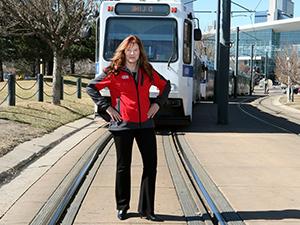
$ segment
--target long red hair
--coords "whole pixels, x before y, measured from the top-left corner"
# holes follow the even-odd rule
[[[115,51],[115,52],[110,64],[106,70],[107,73],[111,73],[118,74],[120,68],[124,67],[126,62],[125,54],[125,50],[131,45],[136,43],[139,46],[140,54],[138,62],[138,66],[144,70],[151,80],[153,79],[152,72],[152,66],[149,62],[147,58],[146,51],[145,53],[144,47],[141,41],[138,37],[134,35],[129,35],[131,36],[126,37],[119,45]]]

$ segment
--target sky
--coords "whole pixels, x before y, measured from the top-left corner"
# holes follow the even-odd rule
[[[232,3],[231,8],[232,11],[244,11],[246,12],[240,13],[233,13],[231,20],[231,27],[235,27],[245,25],[254,24],[255,17],[254,13],[250,13]],[[269,10],[268,9],[269,0],[232,0],[232,2],[236,3],[250,10],[263,11]],[[213,25],[216,18],[216,13],[196,13],[196,17],[199,18],[200,27],[203,32],[208,31],[208,27]],[[217,5],[218,0],[195,0],[194,3],[194,11],[216,11]],[[300,17],[300,0],[294,0],[294,17]]]

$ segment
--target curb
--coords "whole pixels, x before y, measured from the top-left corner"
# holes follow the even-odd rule
[[[283,105],[284,104],[280,103],[280,99],[282,96],[283,95],[278,95],[280,96],[277,96],[273,98],[271,98],[272,102],[272,106],[273,105],[277,107],[279,107],[287,111],[289,111],[293,113],[299,113],[299,119],[300,117],[300,110],[294,108],[289,106]]]
[[[282,95],[277,95],[275,96],[266,96],[262,98],[255,100],[254,106],[265,112],[270,113],[275,116],[279,116],[285,118],[294,122],[300,124],[300,110],[294,108],[289,106],[284,105],[281,103],[280,102],[280,97],[281,99]],[[266,100],[270,103],[269,104],[265,104],[261,101],[259,100]]]
[[[30,163],[36,160],[48,152],[57,145],[74,134],[95,122],[93,116],[88,116],[75,121],[69,123],[58,128],[52,132],[44,135],[25,142],[15,147],[13,151],[11,151],[2,157],[0,159],[0,186],[7,183],[17,175],[23,169]]]

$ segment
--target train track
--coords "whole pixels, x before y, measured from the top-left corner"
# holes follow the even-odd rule
[[[300,129],[298,124],[300,123],[299,118],[294,117],[286,112],[278,108],[275,108],[270,102],[268,98],[270,97],[265,97],[257,100],[257,106],[254,108],[247,104],[243,104],[247,99],[242,102],[238,105],[239,109],[245,114],[258,121],[268,126],[269,126],[286,133],[292,133],[298,135],[300,134]]]
[[[35,217],[30,224],[32,225],[43,224],[48,225],[61,223],[64,224],[72,224],[70,220],[71,215],[76,215],[77,211],[75,211],[79,209],[80,204],[74,206],[73,202],[78,203],[78,199],[81,194],[82,200],[87,190],[90,183],[95,175],[94,169],[105,156],[108,150],[108,146],[111,145],[110,139],[111,141],[112,135],[108,131],[97,140],[97,141],[93,143],[80,160],[76,164],[70,172],[60,184],[54,193],[50,197]]]
[[[161,138],[166,160],[185,218],[187,224],[200,224],[213,225],[218,224],[223,225],[227,224],[238,225],[244,224],[236,213],[199,163],[184,138],[184,134],[180,133],[165,131],[157,135],[157,138]],[[32,225],[41,224],[72,224],[74,221],[87,192],[108,152],[112,149],[113,143],[111,134],[107,131],[100,139],[93,143],[83,157],[77,163],[37,214],[30,224]]]
[[[243,225],[245,224],[231,206],[208,175],[195,156],[189,146],[184,137],[184,133],[172,133],[168,136],[164,137],[165,152],[170,171],[173,178],[174,185],[177,190],[178,195],[187,220],[187,224],[218,224],[223,225],[227,224],[234,225]],[[193,220],[198,217],[200,220]]]

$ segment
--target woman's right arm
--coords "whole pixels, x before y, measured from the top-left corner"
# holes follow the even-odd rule
[[[106,87],[110,88],[111,80],[110,81],[110,76],[108,76],[104,73],[99,76],[92,80],[91,80],[86,89],[88,94],[90,95],[95,104],[96,104],[98,108],[98,112],[106,121],[110,121],[109,117],[113,120],[116,121],[121,121],[121,117],[119,113],[114,109],[106,99],[106,98],[101,95],[99,91],[104,88]]]
[[[87,86],[86,90],[96,105],[98,106],[99,110],[104,111],[110,106],[109,102],[101,95],[99,91],[106,87],[108,87],[109,89],[111,81],[110,80],[108,75],[104,73],[94,78],[96,79],[91,80]]]

